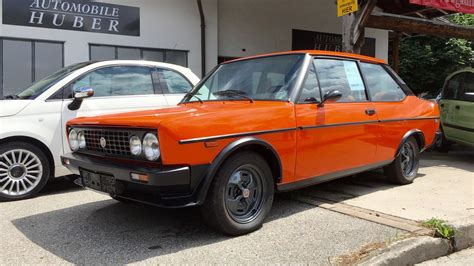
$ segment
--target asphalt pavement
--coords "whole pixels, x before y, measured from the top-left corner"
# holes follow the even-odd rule
[[[413,185],[395,186],[384,180],[378,171],[369,172],[294,192],[277,195],[270,215],[261,230],[242,237],[227,237],[205,226],[202,222],[198,208],[170,210],[143,205],[119,203],[107,196],[78,188],[70,182],[63,180],[48,184],[47,189],[37,198],[23,201],[0,203],[0,265],[35,264],[182,264],[203,264],[298,263],[327,265],[338,256],[352,254],[365,245],[396,240],[407,231],[384,225],[384,220],[397,224],[434,216],[447,219],[472,214],[474,176],[472,167],[473,151],[460,150],[448,154],[430,153],[424,155],[421,164],[420,175]],[[297,199],[300,194],[309,195],[314,198],[323,200],[324,204],[311,204]]]
[[[115,264],[138,263],[150,264],[165,263],[233,263],[303,263],[328,264],[331,257],[348,253],[365,244],[389,240],[401,233],[398,230],[291,200],[284,195],[277,196],[274,206],[269,217],[261,230],[245,236],[231,238],[222,235],[203,225],[198,209],[167,210],[141,205],[119,203],[103,195],[79,189],[63,181],[49,186],[48,191],[36,199],[14,202],[0,203],[0,231],[2,235],[0,245],[0,264],[12,265],[21,264]]]

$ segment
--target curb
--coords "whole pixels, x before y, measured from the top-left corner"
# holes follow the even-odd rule
[[[377,255],[367,260],[360,263],[359,265],[411,265],[438,258],[460,250],[474,246],[474,216],[471,216],[464,219],[449,223],[456,231],[455,235],[451,241],[441,238],[436,238],[428,236],[420,236],[407,239],[394,243],[386,248],[381,250]]]
[[[474,215],[468,217],[464,219],[449,223],[456,231],[453,243],[454,243],[454,251],[458,251],[474,246]]]

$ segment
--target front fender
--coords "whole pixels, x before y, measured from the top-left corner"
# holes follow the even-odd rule
[[[282,169],[281,161],[276,151],[271,144],[264,140],[259,138],[253,137],[246,137],[237,140],[229,144],[218,154],[209,167],[204,179],[198,187],[199,193],[194,194],[198,196],[198,202],[203,203],[214,178],[221,165],[231,156],[240,150],[251,145],[253,146],[255,145],[267,149],[274,157],[278,170],[279,176],[276,177],[276,182],[281,181],[281,177]]]

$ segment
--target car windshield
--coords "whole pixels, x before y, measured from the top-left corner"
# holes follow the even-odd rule
[[[56,83],[67,76],[74,71],[81,68],[87,66],[93,62],[85,62],[71,65],[60,70],[32,84],[27,88],[18,94],[17,95],[5,96],[5,98],[18,99],[34,99],[40,95]]]
[[[205,80],[202,84],[197,87],[185,97],[183,102],[233,100],[273,100],[288,101],[296,79],[304,59],[304,54],[294,54],[292,55],[282,55],[250,59],[223,64]]]

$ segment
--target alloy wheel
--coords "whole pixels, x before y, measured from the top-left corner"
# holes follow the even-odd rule
[[[239,223],[248,223],[255,219],[259,214],[262,208],[263,204],[265,190],[264,189],[264,180],[260,172],[250,165],[245,165],[240,167],[232,173],[228,180],[225,193],[225,202],[227,211],[233,220]]]
[[[416,167],[416,163],[415,159],[416,157],[414,148],[410,142],[406,142],[402,147],[401,152],[400,150],[401,158],[401,168],[402,172],[405,177],[411,176]]]
[[[43,173],[43,166],[38,156],[28,150],[20,149],[13,149],[7,151],[0,155],[0,193],[9,196],[23,196],[31,191],[40,183]]]

